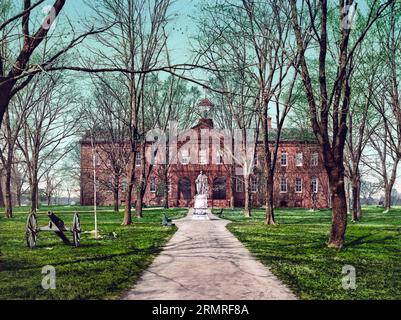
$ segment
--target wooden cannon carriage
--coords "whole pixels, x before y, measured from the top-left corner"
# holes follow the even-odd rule
[[[52,212],[48,212],[48,216],[50,220],[48,226],[44,227],[38,227],[37,218],[35,213],[32,213],[28,216],[26,228],[26,236],[27,246],[32,249],[36,247],[37,238],[38,232],[54,232],[57,236],[61,238],[64,244],[68,245],[72,245],[76,247],[80,246],[81,229],[80,218],[77,212],[74,214],[73,221],[71,229],[66,227],[64,221],[59,218]],[[65,234],[65,232],[72,232],[72,241],[69,240]]]

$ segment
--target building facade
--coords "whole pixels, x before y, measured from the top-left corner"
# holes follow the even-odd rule
[[[170,207],[193,207],[196,192],[195,181],[202,170],[208,178],[209,191],[209,206],[218,208],[243,207],[245,202],[244,183],[245,169],[250,175],[251,202],[253,207],[262,207],[265,202],[264,195],[263,156],[262,157],[263,145],[259,140],[256,145],[256,156],[245,159],[249,153],[241,149],[242,143],[228,143],[239,145],[227,152],[226,147],[229,138],[227,132],[216,131],[212,119],[200,119],[198,124],[189,130],[183,130],[174,135],[178,145],[169,151],[169,161],[153,161],[157,158],[163,158],[155,149],[154,144],[148,143],[146,147],[147,160],[146,167],[147,184],[143,203],[148,206],[164,206],[167,200]],[[279,147],[274,184],[274,199],[276,207],[327,208],[330,204],[328,181],[319,147],[313,136],[294,129],[284,129]],[[92,205],[94,201],[94,174],[96,174],[96,196],[98,205],[113,205],[115,200],[115,176],[107,166],[107,156],[101,155],[103,148],[99,148],[87,139],[82,139],[81,144],[81,205]],[[122,176],[118,184],[119,204],[124,204],[126,188],[126,178]],[[136,161],[136,176],[140,177],[142,158],[138,155]],[[136,192],[133,192],[133,203],[136,199]],[[275,130],[271,128],[271,133],[274,137]],[[126,144],[125,148],[129,149],[130,145]],[[238,151],[243,151],[242,157]],[[148,156],[153,153],[153,158]],[[104,144],[108,142],[98,142]]]

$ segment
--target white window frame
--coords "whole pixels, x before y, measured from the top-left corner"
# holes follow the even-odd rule
[[[251,180],[251,192],[253,193],[257,193],[259,190],[259,181],[258,177],[252,177]]]
[[[299,177],[296,177],[295,182],[295,192],[298,193],[302,193],[303,191],[303,179]],[[298,188],[299,187],[301,188]]]
[[[311,183],[312,185],[312,192],[313,194],[317,194],[319,190],[319,181],[317,177],[312,177]]]
[[[109,177],[107,181],[107,187],[108,191],[112,191],[114,186],[114,179],[113,177]]]
[[[280,193],[284,193],[282,194],[288,193],[288,178],[284,177],[281,177],[280,182]],[[284,192],[283,187],[285,185],[285,190]],[[284,185],[283,183],[284,181],[285,183]]]
[[[317,153],[313,153],[311,157],[311,166],[313,167],[317,167],[319,164],[319,154]]]
[[[157,187],[156,180],[153,176],[153,178],[151,178],[150,183],[150,192],[152,193],[156,193],[157,191]]]
[[[124,179],[121,183],[121,188],[122,192],[126,192],[128,189],[128,183],[127,179]]]
[[[199,150],[199,164],[202,165],[207,165],[208,163],[208,154],[207,150]]]
[[[218,165],[222,165],[224,162],[223,156],[221,152],[221,151],[217,153],[216,160],[216,164]]]
[[[181,164],[184,165],[189,165],[190,160],[190,156],[189,151],[188,149],[184,149],[180,151],[181,159]]]
[[[138,152],[137,154],[136,152],[135,165],[136,167],[140,167],[142,163],[142,156],[140,152]]]
[[[244,191],[244,182],[241,178],[237,177],[236,180],[236,192],[239,193],[243,193]]]
[[[302,167],[303,165],[303,153],[299,152],[297,152],[295,157],[296,167]]]
[[[281,157],[280,164],[281,162],[281,167],[287,167],[288,165],[288,154],[287,152],[283,152],[281,153]],[[285,158],[285,162],[284,164],[284,160]]]

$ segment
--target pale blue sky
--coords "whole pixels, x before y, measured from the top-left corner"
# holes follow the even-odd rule
[[[176,0],[171,7],[169,14],[172,20],[169,26],[169,48],[171,52],[171,57],[175,60],[172,62],[179,63],[186,62],[189,52],[189,47],[190,36],[194,35],[195,27],[195,22],[189,17],[194,14],[196,4],[199,0]],[[91,14],[91,10],[86,6],[84,0],[67,0],[64,10],[64,12],[71,20],[76,21],[81,19],[85,20],[89,18]]]

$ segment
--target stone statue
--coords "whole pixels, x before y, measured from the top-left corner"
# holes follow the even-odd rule
[[[196,184],[197,194],[200,195],[207,195],[208,193],[208,180],[206,175],[201,170],[200,175],[199,175],[195,182]]]

